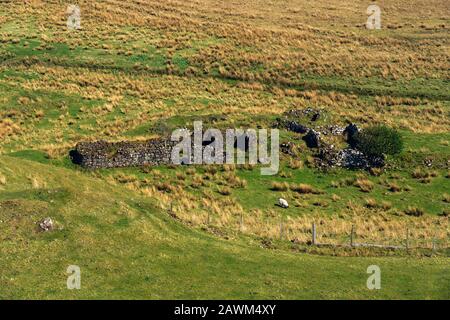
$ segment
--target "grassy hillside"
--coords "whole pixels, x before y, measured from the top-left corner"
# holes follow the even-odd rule
[[[132,0],[80,1],[82,30],[67,30],[67,1],[1,1],[0,9],[0,298],[413,298],[449,298],[450,170],[449,17],[447,0],[381,0],[383,30],[365,29],[367,2],[350,0],[226,1],[207,0],[187,1]],[[103,139],[110,141],[149,139],[202,120],[206,126],[222,128],[273,127],[275,119],[290,109],[316,108],[322,111],[324,125],[345,125],[351,121],[363,127],[381,123],[399,130],[405,141],[405,149],[399,156],[389,157],[387,169],[369,172],[338,169],[320,171],[314,164],[314,151],[308,149],[299,136],[282,129],[281,141],[295,144],[296,156],[282,155],[281,172],[273,177],[262,177],[255,166],[162,167],[85,171],[71,164],[67,154],[78,142]],[[439,252],[424,251],[400,252],[369,250],[321,250],[309,247],[312,222],[318,225],[318,241],[329,243],[348,243],[352,226],[356,226],[357,242],[404,245],[407,231],[411,245],[432,248],[434,238]],[[74,293],[64,289],[68,263],[82,266],[83,290]],[[365,288],[366,268],[371,264],[381,265],[383,274],[383,291],[371,292]],[[45,217],[55,218],[61,229],[48,233],[37,233],[36,222]],[[274,206],[280,196],[290,201],[288,211]],[[342,138],[330,141],[342,146]],[[284,229],[280,240],[280,223]]]
[[[6,182],[0,188],[0,233],[1,237],[0,254],[0,298],[51,298],[64,299],[87,298],[145,298],[160,299],[183,298],[231,298],[264,299],[329,298],[333,299],[430,298],[448,299],[448,261],[443,258],[385,258],[337,257],[317,256],[262,248],[250,238],[239,238],[227,241],[189,228],[173,220],[165,213],[155,208],[154,200],[136,195],[122,187],[113,187],[96,178],[69,170],[8,157],[0,157]],[[80,265],[82,274],[82,291],[66,290],[66,267],[71,264]],[[374,263],[382,268],[382,290],[374,292],[366,289],[367,267]],[[37,232],[35,222],[50,214],[57,221],[58,229],[52,233]],[[35,173],[32,180],[29,172]]]

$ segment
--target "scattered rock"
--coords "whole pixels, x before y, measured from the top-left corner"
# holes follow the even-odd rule
[[[314,130],[315,129],[310,129],[307,134],[303,137],[303,139],[306,143],[309,148],[319,148],[320,146],[320,133]]]
[[[290,142],[286,142],[288,143],[284,143],[280,144],[280,148],[282,153],[290,155],[290,156],[294,156],[295,155],[294,148],[295,150],[295,146],[294,143]]]
[[[307,133],[311,128],[301,123],[308,123],[310,124],[317,121],[321,118],[322,114],[321,110],[310,108],[304,109],[296,109],[290,110],[284,113],[282,118],[278,118],[275,127],[279,128],[283,128],[289,131],[302,134]]]
[[[317,131],[324,135],[343,135],[345,128],[337,125],[328,125],[330,126],[322,127],[316,129]]]
[[[48,231],[52,231],[54,228],[54,224],[52,219],[48,217],[48,218],[43,219],[40,223],[39,221],[39,227],[42,231],[46,232]]]
[[[283,128],[289,131],[296,133],[304,134],[305,133],[309,130],[306,126],[303,125],[298,123],[299,122],[283,119],[278,118],[277,121],[277,123],[275,125],[276,128]]]
[[[375,167],[382,167],[385,165],[384,158],[377,158],[369,157],[364,154],[358,150],[350,148],[340,150],[336,150],[333,145],[322,147],[319,151],[319,167],[341,167],[349,169],[359,169],[368,170]]]
[[[293,109],[286,112],[284,114],[286,118],[295,119],[304,119],[309,121],[314,122],[320,119],[322,115],[322,111],[321,110],[308,107],[309,108],[301,109]]]
[[[427,158],[423,161],[424,163],[424,165],[428,167],[432,167],[433,165],[433,159],[429,158]]]
[[[341,158],[341,166],[345,168],[352,169],[368,169],[371,167],[369,158],[367,157],[361,152],[355,149],[348,148],[342,150],[338,153],[340,158]]]

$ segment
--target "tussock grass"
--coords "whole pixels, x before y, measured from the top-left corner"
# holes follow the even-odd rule
[[[271,190],[276,191],[287,191],[289,188],[289,184],[285,182],[272,182],[271,185]]]
[[[388,190],[395,193],[395,192],[399,192],[403,190],[402,189],[397,183],[393,182],[390,182],[388,186]]]
[[[231,192],[232,194],[231,188],[227,187],[228,186],[224,186],[222,187],[218,187],[218,192],[222,195],[227,196],[231,195]]]
[[[6,176],[4,176],[4,175],[0,173],[0,185],[6,185],[7,181]]]
[[[318,194],[319,192],[313,187],[307,184],[292,184],[294,185],[290,185],[290,189],[295,192],[302,194]]]
[[[450,203],[450,194],[444,193],[443,197],[443,201],[447,203]],[[1,177],[0,179],[0,185],[1,183]]]
[[[301,160],[291,159],[290,158],[288,166],[289,168],[294,170],[303,168],[304,164]]]
[[[120,259],[110,262],[111,248],[127,248],[142,253],[142,259],[134,259],[136,270],[149,270],[146,260],[171,269],[171,279],[164,284],[197,279],[203,292],[217,294],[224,282],[218,278],[218,285],[206,284],[194,269],[188,276],[179,276],[188,261],[200,261],[201,269],[224,274],[216,265],[230,265],[229,252],[252,259],[250,267],[232,264],[226,274],[254,276],[253,265],[262,265],[261,273],[281,275],[275,283],[286,283],[285,279],[298,279],[298,274],[289,272],[306,257],[276,258],[273,269],[260,262],[274,259],[254,249],[223,248],[209,265],[196,250],[196,245],[217,249],[223,246],[214,240],[205,244],[178,223],[215,232],[216,236],[237,239],[239,230],[253,241],[262,237],[274,247],[280,240],[280,210],[274,206],[280,195],[294,205],[284,212],[284,240],[300,245],[310,241],[311,223],[317,222],[320,242],[345,243],[352,225],[356,223],[358,240],[402,244],[406,228],[410,228],[412,240],[426,241],[435,235],[448,239],[448,217],[435,215],[445,211],[445,174],[432,168],[411,173],[403,169],[423,165],[424,155],[434,160],[445,157],[450,124],[447,83],[448,57],[441,48],[449,26],[438,22],[446,8],[443,0],[425,2],[389,1],[389,26],[377,34],[365,30],[361,21],[367,6],[348,1],[289,1],[264,3],[255,0],[230,2],[200,0],[188,5],[181,1],[133,1],[80,2],[83,11],[90,14],[83,22],[83,32],[68,33],[63,26],[64,3],[12,2],[2,8],[0,39],[4,60],[0,68],[0,154],[16,153],[19,165],[8,161],[8,167],[28,171],[21,187],[30,194],[47,195],[40,189],[61,185],[70,189],[77,201],[39,203],[48,213],[63,211],[68,232],[52,243],[48,261],[59,262],[67,238],[84,248],[81,254],[88,261],[103,248],[106,253],[101,258],[130,275],[128,249],[120,252]],[[321,173],[315,172],[315,159],[308,150],[299,150],[299,158],[282,164],[283,183],[255,177],[250,166],[209,166],[205,168],[150,168],[89,173],[73,168],[64,171],[56,166],[69,167],[66,154],[78,141],[99,140],[149,139],[188,125],[199,116],[215,116],[214,125],[232,128],[242,123],[270,127],[274,118],[293,108],[320,107],[337,123],[382,123],[401,130],[408,138],[409,150],[402,156],[400,172],[392,176],[394,187],[388,184],[387,172],[376,169],[370,171],[371,177],[336,171]],[[275,294],[290,298],[283,287],[267,290],[258,279],[241,290],[233,288],[229,293],[256,291],[261,298]],[[140,289],[164,298],[168,288],[150,290],[142,284],[143,274],[138,274],[127,288],[118,278],[121,293]],[[23,238],[28,247],[18,254],[33,259],[47,242]],[[3,189],[17,192],[17,179],[1,167],[7,183],[0,180]],[[396,269],[424,273],[419,267],[382,260]],[[153,199],[158,210],[144,208],[134,202],[141,194],[144,199]],[[167,259],[175,247],[184,255],[179,260]],[[5,256],[15,257],[14,246],[2,247]],[[45,279],[43,292],[59,292]],[[408,282],[400,292],[420,292]],[[20,291],[17,280],[5,284],[14,291]],[[34,150],[47,155],[38,159],[25,150]],[[424,212],[422,216],[405,217],[404,212]],[[155,222],[159,214],[169,212],[177,223],[164,216]],[[426,22],[417,13],[425,10],[429,18]],[[79,217],[80,212],[95,212],[95,216]],[[129,220],[115,221],[119,212]],[[366,202],[358,189],[371,195]],[[387,188],[406,194],[384,193]],[[185,298],[209,296],[180,294]],[[22,157],[31,160],[29,165],[20,162]],[[45,167],[36,165],[37,160],[47,163]],[[362,266],[363,262],[355,258],[354,264]],[[39,16],[39,26],[35,27],[35,16]],[[328,139],[339,146],[343,141]],[[16,278],[13,272],[4,279]],[[12,270],[13,264],[0,269]],[[0,213],[11,212],[2,207]],[[404,208],[406,202],[414,209]],[[98,271],[106,266],[96,265]]]
[[[424,211],[422,209],[415,207],[410,206],[403,212],[407,215],[410,216],[419,217],[424,215]]]
[[[354,186],[358,187],[362,192],[364,192],[368,193],[372,191],[374,187],[374,183],[367,179],[362,178],[358,178],[354,183]]]

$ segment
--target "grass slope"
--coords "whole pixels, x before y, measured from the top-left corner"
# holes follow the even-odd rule
[[[413,258],[325,257],[261,248],[248,239],[229,241],[188,228],[156,209],[152,199],[141,197],[122,187],[108,185],[95,176],[26,160],[2,156],[0,160],[4,182],[0,187],[0,299],[18,298],[45,299],[113,298],[190,299],[208,298],[289,299],[317,299],[324,298],[339,299],[424,298],[450,299],[448,258]],[[66,267],[71,264],[80,265],[82,273],[82,289],[78,291],[66,290]],[[380,265],[382,272],[382,290],[372,292],[366,288],[367,268],[371,264]],[[36,233],[35,221],[50,215],[58,222],[58,230],[50,233]]]
[[[448,247],[450,203],[449,141],[450,111],[448,42],[449,19],[442,14],[448,6],[446,1],[383,0],[378,3],[382,9],[383,30],[365,29],[367,3],[350,0],[225,1],[199,0],[189,4],[183,1],[140,0],[95,2],[80,0],[82,31],[67,31],[67,2],[30,1],[0,3],[0,298],[434,298],[449,299],[449,261],[447,248],[443,257],[386,252],[396,257],[330,257],[301,254],[299,247],[308,248],[311,222],[319,222],[319,241],[346,241],[353,224],[357,226],[358,241],[403,244],[406,229],[410,230],[411,242],[431,246],[431,239],[441,239],[439,245]],[[341,170],[322,173],[310,167],[312,153],[297,136],[282,130],[281,142],[293,142],[298,149],[295,158],[282,157],[282,169],[277,177],[260,177],[259,170],[212,168],[132,168],[84,172],[70,164],[66,154],[80,141],[147,139],[202,120],[213,127],[268,127],[288,109],[321,108],[328,119],[322,124],[385,124],[400,130],[405,138],[406,151],[390,162],[391,168],[378,174]],[[82,267],[82,291],[73,292],[65,289],[67,265],[76,264]],[[366,267],[377,263],[382,269],[382,291],[371,292],[366,289]],[[305,194],[290,190],[273,191],[272,182],[291,185],[308,184],[322,193]],[[48,215],[55,219],[61,228],[51,233],[36,233],[36,222]],[[280,218],[286,218],[286,238],[278,242]],[[279,196],[289,200],[289,211],[274,206]],[[237,234],[240,216],[245,217],[246,230]],[[372,255],[354,249],[338,255]],[[181,223],[166,214],[169,203]],[[420,218],[406,214],[416,210],[424,213]],[[204,225],[207,214],[214,221],[208,226]],[[300,165],[289,167],[294,158]]]

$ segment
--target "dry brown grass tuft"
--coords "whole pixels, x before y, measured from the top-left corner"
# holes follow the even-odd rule
[[[226,172],[235,172],[236,170],[236,165],[234,164],[227,164],[222,166],[222,170]]]
[[[395,193],[398,192],[402,191],[402,189],[397,183],[393,182],[390,182],[388,186],[388,190]]]
[[[342,199],[340,198],[342,197],[337,196],[339,195],[334,194],[333,193],[331,197],[332,201],[336,202]]]
[[[447,203],[450,203],[450,194],[444,193],[443,197],[443,201]],[[1,184],[1,179],[0,182]]]
[[[176,177],[179,181],[180,180],[184,181],[186,179],[186,175],[182,172],[176,172]]]
[[[384,169],[380,168],[372,167],[374,168],[370,168],[369,173],[370,171],[370,174],[374,176],[378,176],[382,175],[383,171],[383,170]]]
[[[118,182],[123,184],[132,183],[137,181],[137,177],[133,175],[127,175],[123,173],[120,173],[115,176],[114,175],[114,179]]]
[[[272,182],[271,185],[271,190],[276,191],[287,191],[289,188],[289,184],[285,182]]]
[[[378,208],[378,204],[376,200],[372,198],[369,198],[365,200],[366,204],[366,207],[369,208],[373,209],[374,208]]]
[[[416,207],[409,206],[405,211],[404,209],[404,213],[409,216],[420,217],[424,215],[425,214],[424,210],[421,209]]]
[[[6,177],[2,174],[0,172],[0,185],[6,185],[7,181]]]
[[[41,189],[46,187],[47,185],[45,181],[41,178],[36,176],[32,176],[34,177],[30,177],[30,181],[33,189]]]
[[[438,176],[438,172],[434,171],[423,170],[422,168],[417,168],[413,171],[412,176],[413,178],[417,179],[422,183],[429,183],[433,180],[431,179]]]
[[[222,195],[227,196],[231,195],[232,191],[230,190],[232,189],[226,186],[221,186],[223,187],[218,187],[218,193]]]
[[[381,201],[381,203],[378,203],[376,200],[372,198],[368,198],[365,202],[365,206],[370,209],[380,209],[384,211],[384,212],[388,211],[392,208],[392,204],[389,202],[385,201]]]
[[[176,193],[174,192],[178,189],[176,187],[167,182],[160,182],[162,183],[157,183],[156,186],[157,190],[168,193]]]
[[[290,189],[295,192],[302,194],[314,194],[318,193],[315,189],[315,188],[310,185],[306,184],[294,184],[290,186]]]
[[[292,177],[292,173],[284,171],[285,170],[281,170],[278,174],[281,178],[290,178]]]
[[[303,168],[304,164],[302,161],[294,159],[290,159],[288,165],[289,168],[294,170],[298,169]]]
[[[382,209],[386,211],[390,210],[392,208],[392,204],[390,202],[386,201],[382,201],[380,207]]]
[[[362,192],[364,192],[368,193],[372,191],[374,187],[374,183],[369,180],[364,178],[359,178],[354,182],[354,186],[359,187]]]
[[[194,175],[193,179],[192,177],[191,187],[196,188],[196,189],[202,187],[202,186],[206,186],[206,183],[201,175]]]

